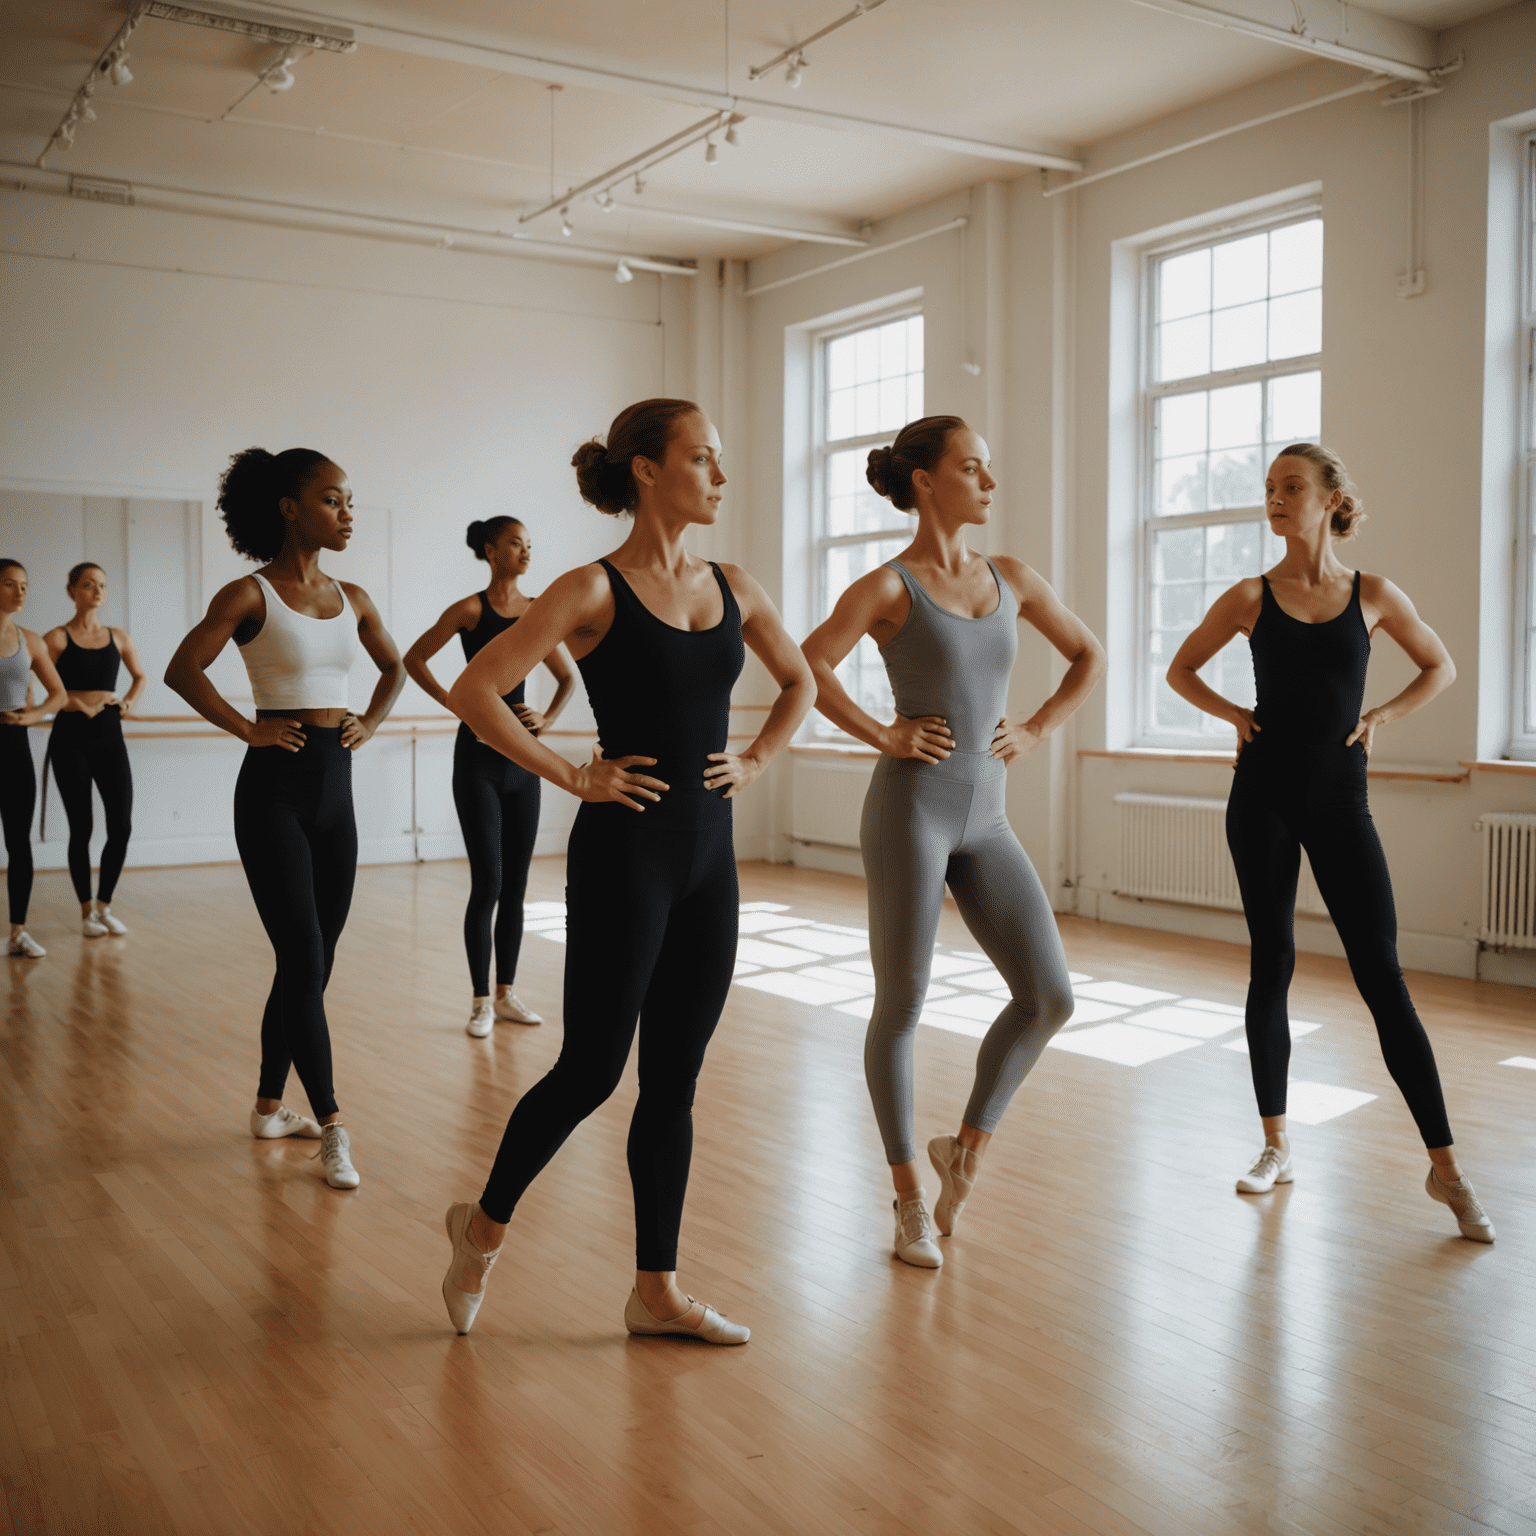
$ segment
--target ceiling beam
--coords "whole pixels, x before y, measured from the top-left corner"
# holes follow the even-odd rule
[[[305,6],[271,6],[271,14],[304,19],[325,26],[350,28],[359,43],[481,67],[543,81],[641,97],[798,124],[893,139],[961,155],[1066,171],[1082,170],[1080,157],[1051,150],[1000,144],[933,129],[799,106],[775,100],[711,91],[617,71],[575,64],[489,43],[469,41],[349,15],[334,15]]]
[[[1438,50],[1435,34],[1431,31],[1340,0],[1229,0],[1220,7],[1193,0],[1133,0],[1141,6],[1231,30],[1339,62],[1422,84],[1434,84]]]

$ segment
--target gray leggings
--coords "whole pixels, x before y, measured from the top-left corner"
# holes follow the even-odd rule
[[[981,1042],[965,1122],[987,1133],[995,1130],[1013,1095],[1051,1038],[1071,1016],[1074,1004],[1061,938],[1043,886],[1005,817],[1005,779],[998,762],[979,754],[957,753],[940,766],[881,757],[865,799],[860,844],[867,880],[872,958],[877,990],[865,1046],[865,1074],[889,1164],[914,1161],[913,1052],[916,1029],[926,994],[946,881],[967,927],[1005,980],[1012,994]]]

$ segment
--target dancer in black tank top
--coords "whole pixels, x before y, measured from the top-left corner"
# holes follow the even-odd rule
[[[585,443],[573,460],[583,498],[606,513],[634,515],[629,537],[609,558],[561,575],[520,623],[472,659],[450,693],[450,703],[481,740],[582,800],[568,846],[564,1043],[555,1068],[521,1098],[512,1115],[481,1200],[450,1207],[446,1223],[454,1252],[442,1290],[457,1331],[468,1333],[518,1198],[578,1124],[613,1094],[639,1024],[640,1091],[627,1142],[637,1227],[636,1280],[624,1318],[631,1333],[679,1333],[726,1345],[745,1342],[749,1331],[682,1293],[676,1285],[677,1242],[690,1162],[694,1087],[733,974],[738,912],[730,802],[790,740],[815,698],[810,671],[759,585],[745,571],[689,556],[683,541],[688,527],[716,522],[724,484],[718,435],[690,401],[652,400],[627,408],[610,427],[607,444]],[[535,739],[503,701],[508,692],[563,641],[577,659],[597,721],[599,741],[590,763],[577,767]],[[743,664],[745,642],[781,688],[758,737],[739,755],[728,750],[730,692]]]
[[[453,795],[470,865],[471,887],[464,920],[464,939],[472,985],[472,1004],[466,1032],[477,1039],[490,1035],[498,1018],[529,1025],[543,1022],[513,991],[523,931],[523,898],[539,825],[540,779],[481,741],[461,722],[454,748]],[[427,663],[457,632],[467,662],[525,615],[533,599],[521,593],[517,584],[531,560],[531,539],[523,522],[504,515],[469,524],[466,545],[490,566],[491,579],[485,590],[454,603],[410,648],[403,659],[408,673],[429,696],[448,708],[448,694],[432,675]],[[543,659],[557,683],[549,709],[539,712],[526,703],[523,680],[501,700],[535,736],[555,723],[574,689],[574,672],[562,646]],[[489,981],[493,944],[493,913],[496,992],[493,1009]]]
[[[121,726],[148,682],[128,632],[102,624],[98,616],[108,594],[105,570],[91,561],[72,567],[66,589],[76,608],[75,619],[48,632],[43,638],[70,697],[55,719],[48,753],[69,824],[68,865],[81,913],[84,937],[126,934],[128,928],[110,909],[130,840],[133,793],[131,766]],[[93,902],[91,887],[92,783],[101,797],[106,823],[106,841],[101,851],[97,893]],[[119,667],[127,669],[131,682],[126,695],[117,693]]]
[[[1251,938],[1251,973],[1246,1019],[1252,1073],[1267,1145],[1237,1187],[1243,1193],[1263,1193],[1294,1178],[1285,1116],[1290,1040],[1286,998],[1295,960],[1293,918],[1301,852],[1304,848],[1362,996],[1372,1013],[1386,1064],[1412,1112],[1432,1163],[1425,1190],[1452,1209],[1464,1237],[1492,1243],[1494,1230],[1457,1163],[1432,1048],[1409,995],[1396,952],[1396,917],[1386,859],[1368,807],[1366,764],[1377,728],[1428,703],[1455,680],[1450,654],[1403,593],[1384,578],[1346,570],[1334,552],[1334,540],[1351,537],[1362,515],[1354,486],[1337,455],[1312,443],[1286,447],[1269,468],[1265,504],[1272,530],[1287,541],[1287,554],[1268,575],[1245,580],[1223,595],[1181,647],[1167,675],[1171,687],[1202,710],[1236,726],[1239,755],[1227,812],[1227,830]],[[1397,697],[1362,714],[1371,633],[1379,628],[1397,642],[1421,671]],[[1197,674],[1238,632],[1249,635],[1257,700],[1251,711],[1221,697]]]

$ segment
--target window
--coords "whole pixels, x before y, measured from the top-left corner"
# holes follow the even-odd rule
[[[1520,451],[1522,471],[1516,622],[1518,626],[1515,665],[1516,691],[1510,757],[1536,760],[1536,134],[1525,142],[1521,214],[1522,245],[1520,274],[1521,308],[1519,363],[1522,370]]]
[[[1257,575],[1284,552],[1263,516],[1264,474],[1276,451],[1290,442],[1320,438],[1323,223],[1315,209],[1307,209],[1265,227],[1146,253],[1143,426],[1145,445],[1140,550],[1145,662],[1139,707],[1142,740],[1149,745],[1215,746],[1233,738],[1231,727],[1195,709],[1170,690],[1165,675],[1172,657],[1215,599],[1239,579]],[[1247,640],[1239,635],[1201,671],[1206,682],[1230,699],[1250,707],[1255,698]]]
[[[870,489],[864,476],[869,449],[891,443],[901,426],[923,414],[923,315],[909,313],[818,338],[813,471],[815,476],[814,623],[822,622],[850,583],[890,559],[910,542],[912,519]],[[891,720],[895,706],[878,649],[866,635],[837,672],[853,700],[877,719]],[[840,735],[824,716],[814,715],[817,735]]]

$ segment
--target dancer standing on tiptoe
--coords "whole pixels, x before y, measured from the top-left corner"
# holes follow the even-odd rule
[[[467,1033],[479,1039],[491,1034],[497,1018],[535,1026],[543,1021],[512,992],[523,932],[523,897],[539,824],[540,778],[482,742],[461,721],[454,748],[453,794],[470,865],[471,889],[464,921],[464,937],[473,991]],[[467,662],[526,614],[533,600],[518,589],[518,579],[528,571],[532,541],[524,523],[504,514],[468,525],[466,544],[491,570],[487,588],[455,602],[408,650],[403,661],[409,675],[433,699],[448,708],[448,694],[434,678],[427,662],[458,632]],[[556,692],[547,710],[540,712],[527,705],[523,680],[502,699],[533,736],[554,724],[574,689],[574,672],[562,646],[543,659],[556,681]],[[489,980],[493,941],[493,912],[496,992],[493,1010]]]
[[[1225,821],[1252,944],[1246,1023],[1252,1074],[1265,1137],[1264,1150],[1236,1188],[1260,1194],[1294,1178],[1286,1121],[1290,1037],[1286,997],[1295,962],[1293,925],[1300,856],[1304,848],[1359,990],[1373,1016],[1384,1059],[1417,1124],[1431,1160],[1425,1191],[1451,1209],[1465,1238],[1492,1243],[1495,1230],[1457,1164],[1432,1046],[1413,1006],[1397,957],[1395,908],[1385,856],[1368,807],[1367,762],[1377,729],[1421,707],[1451,685],[1456,673],[1450,654],[1404,593],[1386,579],[1344,567],[1334,545],[1353,536],[1363,515],[1355,486],[1337,455],[1313,443],[1283,448],[1266,479],[1266,511],[1272,531],[1286,541],[1286,554],[1268,574],[1241,581],[1218,599],[1177,653],[1167,674],[1170,687],[1196,707],[1235,726],[1240,745]],[[1219,695],[1198,676],[1199,670],[1240,632],[1250,640],[1256,685],[1256,707],[1247,710]],[[1393,639],[1421,671],[1394,699],[1362,713],[1371,637],[1378,628]]]
[[[866,476],[876,492],[918,518],[913,542],[898,557],[853,583],[804,646],[818,685],[818,708],[837,726],[882,752],[866,796],[861,827],[876,994],[865,1046],[866,1076],[895,1189],[895,1254],[919,1267],[941,1267],[913,1142],[913,1051],[947,882],[967,927],[1007,982],[1011,996],[980,1044],[973,1090],[957,1135],[930,1140],[927,1152],[942,1184],[932,1221],[949,1236],[974,1185],[987,1146],[1014,1093],[1074,1006],[1065,957],[1048,897],[1005,815],[1007,766],[1033,749],[1081,705],[1106,667],[1099,642],[1031,568],[1013,557],[988,558],[967,549],[966,528],[986,524],[995,481],[985,442],[960,417],[932,415],[906,425],[892,446],[871,451]],[[1070,664],[1060,685],[1027,722],[1011,723],[1004,712],[1020,620],[1037,629]],[[879,723],[852,701],[834,671],[866,633],[880,645],[899,713],[891,725]]]
[[[104,568],[87,561],[70,569],[66,590],[76,607],[75,618],[43,636],[69,699],[54,721],[48,752],[69,825],[68,862],[86,938],[125,934],[128,928],[111,912],[111,903],[130,839],[133,792],[131,768],[121,725],[148,682],[128,632],[101,624],[98,614],[108,594]],[[101,795],[108,833],[101,854],[97,895],[93,904],[91,890],[92,782]],[[132,681],[126,696],[116,694],[119,665],[126,668]]]
[[[234,549],[265,566],[217,592],[204,619],[184,639],[166,671],[166,682],[204,718],[248,743],[233,799],[236,842],[258,912],[276,953],[276,973],[262,1021],[260,1077],[249,1126],[255,1137],[319,1136],[325,1178],[335,1188],[354,1188],[360,1183],[335,1097],[330,1040],[323,997],[352,895],[358,854],[351,782],[351,754],[371,738],[394,704],[407,674],[369,594],[354,584],[335,581],[320,570],[320,553],[345,551],[353,529],[352,496],[345,473],[315,450],[294,448],[275,455],[254,447],[234,456],[220,483],[218,503]],[[257,718],[250,722],[221,696],[205,673],[231,638],[240,647],[253,690]],[[347,677],[360,643],[381,673],[368,708],[360,717],[347,708]],[[284,1107],[282,1097],[290,1065],[297,1071],[319,1124]]]
[[[64,705],[67,695],[41,638],[14,621],[27,600],[27,572],[18,560],[0,558],[0,818],[7,854],[7,890],[10,926],[7,954],[36,959],[47,952],[25,929],[33,880],[31,826],[36,800],[36,775],[27,733],[31,727]],[[31,674],[42,683],[46,695],[40,706],[27,703]]]
[[[442,1288],[449,1315],[460,1334],[469,1332],[517,1200],[578,1124],[610,1097],[622,1074],[639,1021],[639,1095],[627,1142],[637,1227],[636,1278],[624,1315],[631,1334],[682,1334],[717,1344],[745,1343],[750,1332],[678,1290],[677,1243],[690,1163],[695,1083],[731,981],[737,936],[738,896],[730,803],[788,743],[815,698],[810,672],[757,581],[737,567],[703,561],[685,548],[687,529],[716,523],[725,483],[717,431],[695,404],[656,398],[621,411],[603,443],[583,443],[573,460],[582,497],[603,512],[634,517],[627,539],[607,558],[561,575],[521,620],[472,659],[451,690],[450,703],[480,739],[582,800],[568,846],[564,1043],[555,1067],[525,1094],[513,1111],[480,1202],[450,1206],[446,1224],[454,1252]],[[502,700],[562,642],[577,660],[597,722],[600,742],[590,762],[578,768],[539,742]],[[745,641],[781,689],[760,732],[744,753],[727,751],[731,689],[743,666]]]

